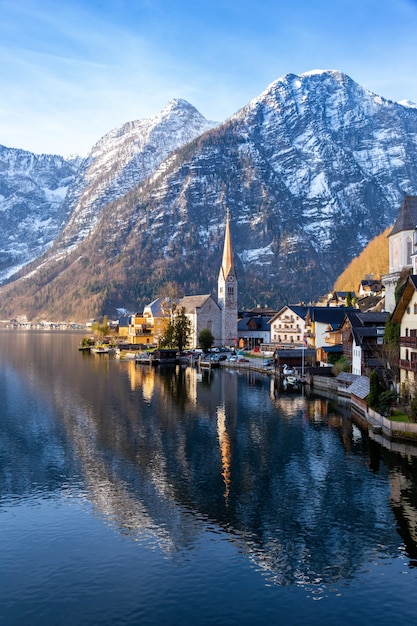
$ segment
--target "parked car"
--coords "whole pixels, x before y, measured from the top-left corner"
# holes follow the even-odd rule
[[[241,363],[249,363],[249,359],[246,358],[242,356],[238,356],[237,359],[238,362]]]
[[[233,362],[237,361],[237,356],[233,355],[231,356],[230,356],[228,360],[231,362]]]

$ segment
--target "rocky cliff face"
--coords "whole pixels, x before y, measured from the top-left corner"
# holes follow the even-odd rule
[[[0,282],[15,272],[24,264],[43,253],[62,230],[68,217],[68,212],[63,205],[68,189],[74,179],[79,166],[80,159],[67,159],[54,155],[36,155],[26,151],[0,146]]]
[[[225,209],[230,209],[232,237],[237,264],[241,307],[265,304],[276,307],[287,302],[313,299],[331,288],[338,275],[370,239],[394,221],[404,193],[417,194],[417,107],[388,101],[367,91],[339,71],[324,71],[281,77],[231,119],[213,128],[189,105],[181,101],[172,102],[152,124],[132,123],[109,133],[94,149],[82,166],[64,204],[71,217],[53,247],[41,261],[29,267],[30,280],[20,273],[11,293],[9,285],[0,289],[0,303],[31,316],[44,312],[75,316],[114,312],[118,306],[139,310],[145,302],[165,291],[167,282],[183,294],[213,291],[220,263]],[[38,304],[28,301],[31,290]]]

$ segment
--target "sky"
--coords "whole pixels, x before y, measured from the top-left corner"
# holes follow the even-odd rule
[[[316,69],[339,69],[363,87],[390,100],[410,100],[417,103],[417,0],[65,0],[0,0],[0,145],[41,153],[86,155],[103,135],[125,122],[150,117],[160,112],[171,98],[182,98],[191,103],[209,120],[224,121],[257,96],[272,82],[289,73],[300,74]]]

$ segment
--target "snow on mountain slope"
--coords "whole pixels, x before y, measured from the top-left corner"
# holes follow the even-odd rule
[[[8,296],[12,307],[36,311],[29,299],[34,292],[41,303],[44,290],[48,290],[48,309],[59,315],[65,293],[66,313],[111,313],[116,306],[139,310],[141,305],[159,294],[165,282],[179,285],[184,293],[209,292],[216,280],[220,260],[225,210],[230,209],[232,237],[238,270],[241,307],[251,307],[259,302],[275,307],[288,302],[313,300],[328,290],[353,257],[358,255],[368,241],[394,222],[404,193],[417,195],[417,108],[389,101],[366,90],[338,70],[317,70],[297,76],[289,74],[277,80],[226,122],[214,127],[184,101],[174,101],[160,114],[152,119],[129,123],[107,134],[94,148],[81,167],[63,205],[70,218],[64,230],[42,261],[42,281],[32,273],[28,282],[0,292],[1,307]]]
[[[170,101],[160,113],[151,118],[129,122],[111,131],[98,141],[81,167],[78,177],[69,191],[65,204],[71,216],[60,238],[59,247],[63,251],[83,241],[94,228],[103,206],[126,194],[153,173],[171,152],[186,144],[214,126],[214,122],[207,121],[194,107],[184,100],[176,99]]]
[[[68,215],[62,205],[70,184],[73,182],[80,160],[76,158],[67,160],[57,155],[36,155],[26,151],[0,146],[0,281],[4,280],[14,273],[24,264],[42,254],[49,246],[62,229]]]

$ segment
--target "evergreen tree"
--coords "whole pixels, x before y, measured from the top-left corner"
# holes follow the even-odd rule
[[[173,320],[169,320],[166,324],[163,335],[161,337],[160,342],[160,346],[164,348],[175,348],[175,338],[174,340],[175,330]]]
[[[184,306],[181,309],[176,311],[176,314],[174,320],[174,341],[180,352],[187,346],[191,333],[192,327],[191,322],[186,315]]]
[[[206,328],[200,332],[198,339],[199,346],[201,347],[204,352],[207,352],[213,345],[214,341],[214,337],[210,329]]]

